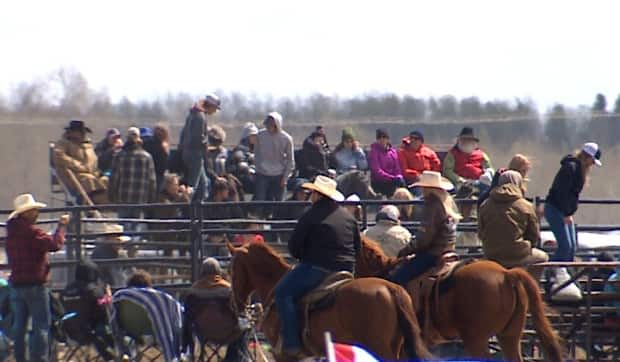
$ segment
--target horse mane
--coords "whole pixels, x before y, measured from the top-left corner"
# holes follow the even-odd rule
[[[272,248],[265,243],[253,242],[243,246],[248,250],[249,263],[253,266],[255,271],[260,274],[266,276],[274,276],[282,273],[282,270],[288,270],[290,267],[288,263]]]
[[[385,254],[379,244],[362,234],[361,239],[361,250],[356,267],[357,273],[361,276],[382,276],[394,266],[398,261],[398,259],[389,257]]]

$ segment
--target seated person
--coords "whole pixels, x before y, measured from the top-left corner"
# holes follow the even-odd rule
[[[457,144],[451,148],[444,159],[443,168],[443,175],[454,184],[457,190],[465,185],[475,188],[472,192],[483,193],[490,185],[493,176],[493,171],[489,156],[478,147],[479,140],[474,134],[472,127],[464,127],[459,135]]]
[[[357,170],[362,171],[366,171],[368,168],[368,163],[365,154],[358,141],[355,140],[355,136],[352,128],[345,128],[342,132],[341,142],[335,149],[330,158],[331,160],[330,167],[336,169],[338,176],[348,172]]]
[[[193,284],[185,301],[184,325],[193,327],[207,334],[214,332],[213,339],[223,339],[227,336],[234,340],[228,345],[224,362],[246,361],[248,355],[247,346],[249,334],[239,328],[238,319],[230,304],[231,290],[230,283],[223,278],[220,264],[216,259],[211,257],[204,260],[202,265],[200,278]],[[204,335],[203,338],[209,339],[209,335]],[[214,331],[213,326],[217,326]]]
[[[531,168],[531,163],[529,159],[525,156],[521,154],[516,154],[511,159],[507,168],[501,168],[496,171],[494,175],[490,186],[488,190],[483,193],[481,193],[477,201],[478,208],[489,196],[491,190],[497,187],[500,175],[504,172],[508,170],[513,170],[519,172],[523,179],[525,185],[529,180],[527,176]],[[539,215],[543,215],[540,212]]]
[[[423,171],[432,171],[441,172],[441,163],[436,153],[424,143],[424,137],[422,133],[416,130],[411,132],[408,137],[403,138],[401,146],[398,155],[403,174],[408,185],[412,184],[418,181],[419,177]]]
[[[218,125],[211,126],[207,132],[208,142],[208,148],[206,158],[206,168],[207,174],[212,178],[215,176],[223,176],[226,172],[226,162],[229,156],[229,151],[224,145],[226,138],[226,133],[223,128]]]
[[[478,234],[482,244],[485,257],[498,263],[507,268],[518,267],[527,267],[532,264],[548,261],[548,256],[544,251],[535,248],[540,242],[539,222],[533,205],[523,197],[523,179],[520,173],[512,170],[507,170],[499,177],[498,186],[491,192],[489,198],[480,206],[478,222]],[[540,273],[535,273],[534,277],[539,277]]]
[[[327,174],[329,155],[325,146],[325,137],[323,133],[316,131],[314,131],[309,137],[305,139],[300,155],[303,159],[303,161],[298,163],[300,166],[299,173],[299,177],[310,180],[314,179],[318,174]]]
[[[343,205],[343,207],[353,215],[356,221],[361,222],[362,220],[362,206],[359,204],[350,204],[348,205]],[[360,197],[356,194],[350,194],[345,200],[345,202],[354,202],[358,203],[361,201]]]
[[[90,199],[95,203],[107,203],[107,191],[108,181],[107,177],[102,176],[98,167],[98,160],[91,142],[85,135],[91,132],[90,128],[86,127],[83,121],[77,120],[72,120],[66,128],[62,139],[56,142],[53,152],[53,164],[59,179],[68,189],[73,195],[81,199],[79,188],[81,186]]]
[[[387,205],[382,208],[376,216],[376,225],[373,226],[364,231],[365,236],[372,240],[377,242],[381,247],[386,255],[390,257],[396,257],[400,251],[411,242],[412,235],[408,230],[400,225],[400,214],[398,208],[393,205]]]
[[[69,337],[80,343],[94,344],[101,357],[107,361],[115,359],[114,352],[114,342],[109,317],[112,296],[109,286],[105,286],[101,280],[97,266],[89,261],[82,261],[75,269],[75,281],[67,286],[62,292],[60,296],[66,314],[77,313],[75,317],[66,320],[63,324],[63,328]]]
[[[386,130],[378,129],[376,132],[376,142],[372,144],[368,162],[371,170],[371,183],[372,187],[375,191],[384,195],[388,198],[392,196],[396,188],[407,186],[402,173],[397,151],[390,143],[390,138]]]
[[[109,234],[99,238],[97,243],[91,255],[91,259],[97,264],[97,260],[104,259],[118,259],[127,257],[127,252],[123,250],[123,244],[132,239],[127,236],[123,236],[123,226],[115,224],[100,224],[105,227],[102,231]],[[114,287],[119,287],[125,284],[126,277],[123,268],[116,265],[102,264],[98,266],[101,278],[103,282]]]

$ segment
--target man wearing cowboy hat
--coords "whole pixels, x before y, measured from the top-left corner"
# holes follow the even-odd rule
[[[96,228],[92,231],[104,234],[99,236],[97,244],[92,253],[91,258],[97,264],[97,260],[106,259],[115,259],[126,258],[127,254],[122,250],[124,244],[131,240],[131,237],[123,235],[124,229],[122,225],[114,224],[106,224],[98,223]],[[125,271],[120,267],[114,265],[98,263],[101,278],[105,283],[116,287],[125,285],[126,279]]]
[[[291,255],[299,260],[299,264],[287,274],[283,278],[275,288],[275,298],[280,320],[282,324],[282,338],[283,354],[292,358],[299,356],[301,349],[300,331],[297,317],[298,313],[297,302],[308,292],[319,285],[330,273],[341,271],[354,272],[356,256],[360,249],[360,235],[357,223],[352,215],[337,203],[344,200],[344,196],[337,190],[337,183],[333,180],[319,174],[313,183],[306,183],[303,187],[311,191],[310,199],[313,205],[300,219],[288,243],[288,248]]]
[[[30,361],[47,361],[49,357],[49,334],[51,318],[49,291],[46,285],[49,277],[50,267],[48,259],[48,253],[60,250],[63,246],[66,227],[69,221],[69,215],[62,215],[59,219],[56,230],[51,236],[35,226],[39,213],[39,209],[47,205],[36,201],[31,194],[23,194],[16,197],[14,201],[14,210],[9,216],[7,227],[6,251],[11,272],[9,280],[11,287],[10,295],[11,307],[15,319],[13,324],[15,357],[17,361],[25,361],[25,339],[29,317],[32,321],[32,333],[29,341]]]
[[[86,126],[84,122],[80,120],[71,120],[65,130],[63,138],[56,143],[53,151],[52,160],[55,169],[59,179],[80,202],[84,202],[81,198],[80,187],[95,204],[107,203],[107,177],[102,176],[98,167],[98,159],[95,153],[93,145],[87,134],[92,132],[90,128]]]
[[[208,187],[208,180],[206,176],[205,163],[208,141],[208,129],[206,116],[215,114],[221,107],[221,102],[218,96],[214,94],[208,94],[206,97],[196,102],[190,110],[180,136],[179,147],[182,153],[182,158],[185,165],[187,174],[186,178],[190,186],[194,188],[195,192],[192,201],[205,201],[209,192]]]
[[[469,127],[464,127],[461,131],[458,138],[457,144],[450,149],[444,160],[443,171],[443,175],[455,185],[458,190],[463,184],[469,184],[478,189],[479,193],[486,191],[490,185],[494,173],[490,159],[487,154],[478,147],[479,140],[474,134],[473,128]]]

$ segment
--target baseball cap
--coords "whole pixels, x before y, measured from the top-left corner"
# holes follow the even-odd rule
[[[116,128],[111,128],[106,131],[106,137],[108,138],[113,137],[117,137],[121,136],[121,135],[120,131]]]
[[[129,137],[133,137],[140,138],[140,132],[139,128],[135,127],[129,127],[127,132],[127,136]]]
[[[583,145],[582,151],[589,155],[594,159],[594,163],[598,166],[602,166],[602,162],[600,160],[602,153],[597,143],[592,142],[588,142]]]
[[[216,95],[212,93],[208,93],[210,94],[207,94],[204,100],[205,104],[207,104],[216,107],[218,110],[221,109],[221,102],[220,98]]]

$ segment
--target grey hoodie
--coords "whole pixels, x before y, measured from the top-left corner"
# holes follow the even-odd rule
[[[294,169],[294,155],[293,140],[291,136],[282,129],[282,122],[278,117],[274,117],[278,131],[275,135],[270,133],[265,129],[261,129],[257,136],[257,143],[255,147],[255,161],[257,173],[266,176],[284,176],[288,177]]]

